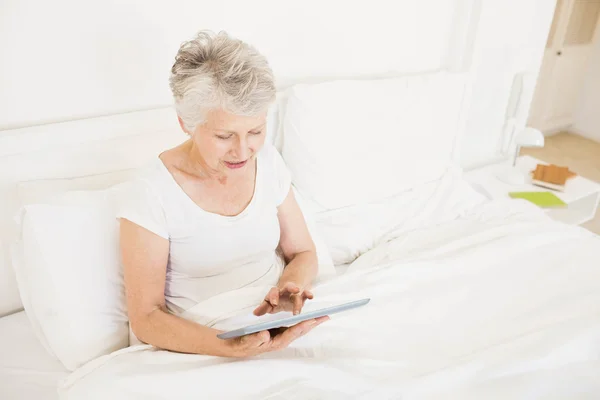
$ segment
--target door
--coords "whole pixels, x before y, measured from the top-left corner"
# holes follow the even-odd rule
[[[528,124],[546,133],[561,130],[572,124],[575,109],[582,86],[588,60],[593,50],[593,43],[600,16],[600,0],[558,0],[546,46],[534,95]]]

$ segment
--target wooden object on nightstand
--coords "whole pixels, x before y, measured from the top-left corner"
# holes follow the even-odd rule
[[[536,169],[532,173],[532,184],[543,187],[560,191],[565,191],[565,186],[568,180],[577,175],[568,169],[568,167],[558,166],[553,164],[547,165],[541,164],[537,164]]]

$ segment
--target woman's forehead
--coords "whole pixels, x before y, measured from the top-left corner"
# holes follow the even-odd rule
[[[267,113],[266,111],[256,115],[252,116],[237,115],[221,109],[214,109],[207,112],[204,126],[210,129],[235,132],[259,129],[265,125]]]

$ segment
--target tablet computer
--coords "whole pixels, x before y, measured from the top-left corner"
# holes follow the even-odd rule
[[[217,337],[221,339],[230,339],[258,332],[266,330],[294,325],[303,321],[333,314],[356,308],[367,304],[370,300],[369,298],[365,298],[347,303],[337,305],[300,314],[290,317],[254,324],[241,328],[218,334]]]

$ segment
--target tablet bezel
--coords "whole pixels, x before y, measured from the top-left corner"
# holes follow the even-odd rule
[[[370,297],[358,300],[307,312],[277,320],[263,322],[236,329],[218,334],[217,337],[224,340],[231,339],[266,330],[284,327],[294,325],[303,321],[333,314],[357,308],[365,305],[369,303]]]

